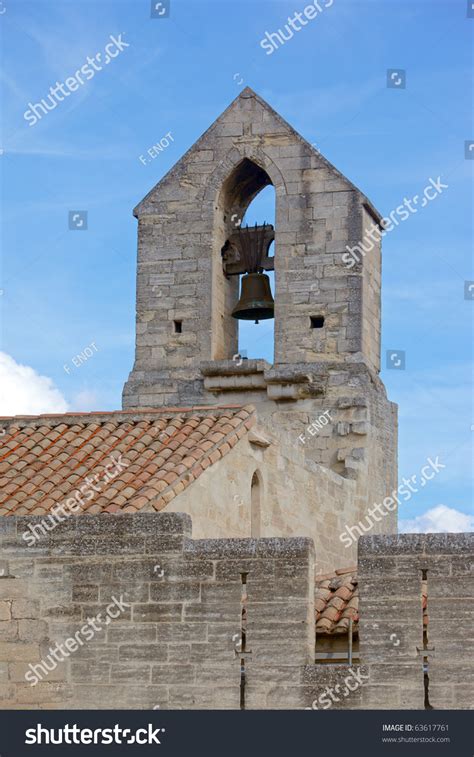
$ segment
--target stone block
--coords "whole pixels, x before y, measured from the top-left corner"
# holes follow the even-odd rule
[[[167,646],[161,641],[156,644],[125,644],[120,646],[119,651],[119,658],[120,662],[141,662],[145,663],[166,662],[167,658]]]
[[[5,642],[18,640],[18,622],[15,620],[7,620],[3,621],[0,621],[0,641]]]
[[[38,704],[44,706],[48,709],[55,704],[64,704],[68,699],[70,695],[70,688],[65,684],[57,682],[42,682],[33,687],[29,685],[22,686],[18,685],[15,692],[15,698],[17,703],[21,705],[32,704]]]
[[[110,678],[110,663],[84,662],[79,662],[73,659],[70,663],[70,678],[71,682],[86,682],[90,684],[105,684],[109,682]]]
[[[196,602],[200,600],[201,587],[199,583],[189,583],[168,582],[164,583],[155,583],[150,586],[150,598],[152,602],[178,602],[189,601]]]
[[[191,664],[177,664],[170,661],[170,664],[160,664],[152,666],[152,671],[151,682],[155,684],[170,685],[195,684],[195,666]]]
[[[21,683],[23,684],[29,681],[25,677],[28,672],[32,672],[29,664],[23,662],[21,663],[9,663],[8,668],[9,680],[16,683]],[[54,670],[48,671],[48,676],[47,678],[48,682],[65,681],[66,677],[66,667],[65,663],[59,663]]]
[[[46,621],[35,619],[23,619],[18,621],[18,635],[20,640],[27,642],[41,642],[48,638],[48,627]]]
[[[14,599],[11,604],[11,614],[13,618],[20,619],[33,619],[39,617],[40,608],[40,604],[38,600],[26,599]]]
[[[127,685],[131,683],[137,684],[141,683],[145,684],[150,682],[151,676],[151,664],[114,664],[111,666],[110,677],[111,682],[121,683]]]
[[[0,579],[0,600],[5,600],[22,599],[28,595],[28,583],[26,579],[6,578]]]
[[[0,642],[0,661],[13,662],[36,662],[40,660],[39,644],[17,642],[13,643],[7,642]]]
[[[173,603],[168,603],[135,604],[133,607],[133,621],[138,623],[151,622],[156,623],[173,621],[178,623],[182,618],[183,607],[182,603]]]
[[[157,631],[155,626],[148,623],[142,624],[132,622],[125,624],[120,624],[117,622],[107,628],[107,639],[110,644],[129,643],[135,642],[138,645],[144,643],[157,641]]]
[[[72,594],[72,600],[76,602],[99,602],[99,588],[97,585],[89,584],[85,584],[83,585],[77,585],[73,587]]]

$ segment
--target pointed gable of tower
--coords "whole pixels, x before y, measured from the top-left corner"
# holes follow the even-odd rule
[[[273,153],[282,157],[292,158],[296,155],[300,158],[313,159],[312,164],[327,171],[325,179],[337,181],[348,191],[360,191],[261,97],[254,92],[250,87],[246,87],[158,183],[154,186],[134,209],[134,215],[138,217],[153,211],[161,200],[171,189],[177,200],[189,198],[190,187],[187,178],[188,172],[205,174],[205,164],[213,161],[216,147],[221,146],[226,149],[229,138],[242,146],[251,141],[257,142],[254,146],[258,152],[258,142],[263,141],[264,136],[267,143],[265,151],[269,156]],[[376,217],[381,218],[367,198],[363,197]]]

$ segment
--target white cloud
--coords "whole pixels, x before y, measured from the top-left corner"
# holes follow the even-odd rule
[[[403,533],[417,533],[468,532],[474,530],[474,516],[459,511],[442,504],[428,510],[412,519],[401,520],[399,523],[399,531]]]
[[[15,415],[49,413],[62,413],[68,411],[68,404],[66,400],[50,378],[39,374],[31,367],[19,364],[8,354],[0,351],[0,415],[8,416]]]

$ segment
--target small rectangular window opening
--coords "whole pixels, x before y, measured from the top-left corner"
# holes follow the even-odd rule
[[[182,321],[180,320],[175,320],[173,321],[174,327],[174,333],[182,334]]]
[[[324,316],[320,315],[316,316],[310,316],[310,322],[311,328],[322,328],[324,325],[324,320],[325,322]]]

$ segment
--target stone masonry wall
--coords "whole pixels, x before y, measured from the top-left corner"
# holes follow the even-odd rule
[[[359,578],[360,592],[360,663],[353,665],[314,665],[314,550],[310,539],[191,539],[191,521],[187,515],[158,513],[141,515],[70,517],[30,548],[22,538],[23,530],[40,522],[40,517],[3,517],[0,522],[0,706],[4,709],[181,709],[239,709],[242,703],[241,664],[245,670],[244,700],[246,709],[424,709],[426,693],[434,709],[472,708],[473,676],[472,534],[443,534],[363,537],[360,542]],[[100,624],[96,633],[86,639],[84,632],[114,599],[126,602],[117,618]],[[428,639],[423,640],[421,590],[422,570],[428,581]],[[428,657],[428,684],[425,688],[422,658]],[[64,661],[54,666],[53,649]],[[246,649],[241,646],[242,628],[246,631]],[[32,673],[43,678],[32,686]],[[39,667],[47,661],[49,672]]]
[[[362,537],[359,542],[359,568],[360,616],[359,629],[361,658],[368,668],[370,685],[362,687],[362,707],[369,709],[423,709],[425,697],[423,669],[423,659],[427,658],[428,664],[426,685],[430,705],[436,709],[472,708],[474,700],[474,643],[472,630],[474,626],[474,609],[472,575],[474,566],[474,534],[407,534],[396,536]],[[422,575],[427,581],[427,613],[428,617],[426,649],[424,654],[421,590]]]
[[[367,667],[359,664],[351,666],[347,664],[320,664],[305,666],[303,673],[303,680],[305,688],[305,709],[319,710],[334,709],[363,709],[362,700],[362,691],[369,681]]]
[[[346,523],[351,526],[365,519],[369,509],[382,502],[396,490],[398,485],[397,448],[398,435],[397,406],[387,400],[382,384],[372,373],[355,371],[353,366],[347,364],[329,374],[328,383],[320,397],[284,403],[261,402],[256,405],[260,421],[288,444],[296,443],[309,461],[313,461],[333,472],[344,490],[348,490],[344,482],[350,480],[354,482],[354,495],[352,499],[352,509],[347,510]],[[396,508],[374,524],[373,533],[395,533],[397,529],[397,513]],[[329,422],[321,427],[318,421],[327,411]]]
[[[42,519],[7,517],[0,521],[0,691],[2,708],[90,709],[240,708],[240,654],[236,654],[242,625],[243,592],[242,573],[246,573],[248,604],[247,628],[252,654],[246,677],[247,707],[302,707],[302,665],[311,662],[314,649],[314,614],[311,599],[313,594],[314,552],[309,539],[233,539],[192,541],[189,515],[160,514],[70,517],[30,548],[22,539],[24,529]],[[113,598],[123,598],[129,606],[85,642],[83,628],[109,605]],[[75,638],[76,646],[56,667],[48,660],[49,674],[39,667],[59,642],[66,651]],[[32,686],[32,670],[43,679]]]
[[[362,240],[365,240],[364,246],[367,250],[362,262],[352,270],[362,270],[362,293],[364,313],[362,337],[363,352],[369,356],[370,362],[377,372],[380,370],[381,324],[381,269],[382,265],[381,244],[380,240],[371,241],[368,235],[374,223],[373,215],[364,207],[362,225]]]
[[[252,514],[251,483],[255,470],[260,473],[262,483],[260,491],[260,536],[265,537],[308,536],[315,544],[318,572],[325,572],[356,563],[357,543],[348,548],[338,539],[346,524],[362,516],[362,510],[357,502],[355,481],[343,478],[329,470],[304,458],[303,446],[297,437],[290,439],[277,438],[257,428],[262,438],[268,440],[268,447],[251,443],[252,432],[244,438],[222,459],[209,468],[189,487],[172,500],[167,507],[167,511],[189,513],[193,522],[193,537],[198,538],[248,537],[256,535],[251,531]]]

